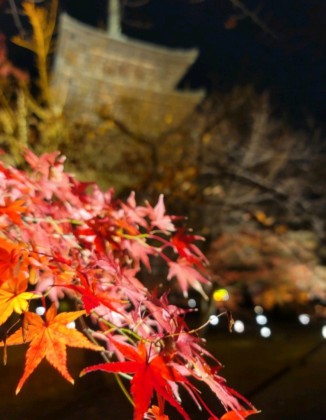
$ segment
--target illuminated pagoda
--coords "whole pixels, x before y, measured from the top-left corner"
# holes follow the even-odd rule
[[[130,39],[121,34],[117,1],[111,0],[110,14],[110,23],[108,32],[85,25],[65,14],[60,16],[58,43],[52,78],[52,86],[57,98],[61,100],[65,111],[98,111],[104,107],[112,118],[122,123],[133,133],[151,138],[179,125],[185,117],[189,115],[203,98],[204,91],[177,91],[176,86],[197,57],[198,53],[197,49],[187,50],[176,50]]]

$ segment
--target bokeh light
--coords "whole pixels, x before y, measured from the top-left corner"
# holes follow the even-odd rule
[[[42,306],[38,306],[37,308],[36,306],[35,312],[39,315],[41,316],[44,315],[45,311],[46,311],[44,307]]]
[[[262,314],[263,312],[263,307],[259,305],[256,305],[254,308],[255,313],[258,315]]]
[[[211,315],[209,318],[209,323],[214,326],[218,325],[219,321],[219,320],[218,316],[214,315]]]
[[[257,324],[262,325],[266,325],[268,321],[266,316],[262,314],[256,316],[256,320]]]
[[[271,336],[271,332],[272,333],[270,328],[265,326],[260,329],[260,335],[265,338],[267,338]]]
[[[298,317],[299,322],[304,325],[308,325],[310,322],[310,316],[307,314],[300,314]]]
[[[322,334],[323,338],[325,338],[326,340],[326,326],[325,324],[322,328]]]
[[[191,308],[195,308],[197,305],[197,303],[195,299],[191,298],[188,300],[188,306]]]
[[[245,329],[245,327],[243,321],[239,320],[236,320],[233,327],[234,331],[238,333],[243,333]]]
[[[223,288],[219,289],[218,289],[213,292],[213,298],[216,302],[227,301],[229,298],[229,294],[227,290]]]

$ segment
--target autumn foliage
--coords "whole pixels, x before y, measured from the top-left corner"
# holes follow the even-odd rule
[[[29,345],[26,353],[25,368],[16,389],[18,394],[26,381],[44,358],[69,382],[74,382],[67,368],[66,346],[93,350],[99,352],[99,364],[85,368],[80,375],[97,370],[114,373],[130,380],[130,394],[118,379],[120,385],[134,406],[134,419],[169,419],[164,410],[166,402],[174,407],[185,420],[191,418],[182,405],[179,391],[182,387],[191,397],[199,408],[205,408],[210,419],[219,419],[215,414],[220,408],[208,408],[195,384],[202,381],[214,393],[226,412],[221,419],[241,419],[257,412],[248,401],[228,386],[219,373],[221,365],[204,347],[204,342],[194,331],[188,328],[185,318],[185,310],[169,303],[168,294],[146,288],[140,280],[142,270],[151,271],[153,259],[160,258],[167,264],[167,280],[177,280],[185,297],[190,286],[205,296],[204,285],[209,283],[206,272],[206,259],[195,242],[202,239],[179,226],[180,221],[166,213],[162,195],[154,207],[147,203],[143,206],[137,205],[133,192],[125,202],[114,198],[113,191],[102,192],[96,184],[80,182],[63,170],[64,157],[57,153],[45,154],[39,157],[26,150],[25,158],[31,169],[28,173],[0,163],[0,323],[4,332],[1,343],[5,362],[10,355],[10,346],[25,343]],[[69,302],[70,311],[62,310],[61,301]],[[79,320],[79,330],[74,327],[74,320]]]

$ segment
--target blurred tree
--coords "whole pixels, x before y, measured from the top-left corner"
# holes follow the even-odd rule
[[[288,231],[281,234],[270,230],[261,230],[248,228],[237,231],[226,231],[213,241],[207,256],[211,262],[211,269],[212,277],[217,287],[225,287],[229,292],[231,302],[226,302],[226,307],[233,303],[232,299],[240,290],[240,295],[236,305],[246,304],[244,291],[249,295],[252,305],[260,305],[265,309],[270,310],[277,306],[281,307],[290,306],[295,310],[296,306],[300,308],[312,301],[326,302],[326,268],[322,266],[317,256],[318,238],[310,231]]]
[[[202,192],[202,203],[201,220],[205,230],[212,240],[208,254],[212,267],[212,274],[218,285],[242,290],[244,284],[255,303],[271,308],[277,304],[303,304],[313,299],[326,301],[326,271],[322,264],[326,236],[325,215],[326,202],[325,185],[326,152],[320,130],[312,125],[310,133],[291,130],[284,122],[272,116],[268,95],[257,95],[250,86],[245,89],[235,89],[231,94],[206,103],[206,111],[201,116],[202,130],[200,148],[201,162],[198,183]]]
[[[237,88],[229,95],[207,101],[205,111],[202,115],[203,126],[202,145],[202,168],[201,177],[207,204],[212,207],[212,213],[222,221],[210,224],[216,233],[224,223],[238,225],[246,217],[257,219],[255,215],[258,208],[271,218],[257,222],[271,226],[284,223],[294,229],[309,227],[322,238],[325,232],[323,208],[325,204],[324,183],[316,183],[316,179],[325,164],[325,146],[322,141],[322,132],[313,124],[310,132],[292,130],[281,120],[273,117],[268,95],[257,95],[251,86],[243,89]],[[240,213],[235,217],[238,208],[246,209],[247,215]],[[315,204],[310,205],[312,198]],[[219,107],[217,101],[222,102]]]
[[[151,199],[163,192],[167,197],[170,210],[178,214],[188,214],[193,225],[212,240],[211,258],[214,270],[222,272],[225,284],[238,284],[241,279],[252,284],[253,289],[263,291],[276,289],[269,294],[270,303],[275,300],[277,286],[282,287],[283,299],[296,284],[298,277],[308,279],[303,288],[309,288],[322,296],[324,278],[316,255],[325,258],[326,237],[325,220],[326,197],[325,190],[326,151],[322,132],[308,115],[305,131],[293,130],[282,118],[275,118],[268,94],[260,94],[251,86],[236,87],[229,93],[211,94],[196,112],[177,129],[167,130],[164,134],[154,133],[151,139],[114,117],[108,109],[98,109],[95,114],[83,113],[75,120],[66,120],[56,106],[45,108],[31,99],[27,90],[20,90],[11,97],[12,110],[3,105],[0,111],[1,144],[16,150],[18,144],[28,144],[38,151],[60,148],[69,158],[69,168],[85,179],[97,179],[102,186],[113,185],[121,195],[133,188],[142,198]],[[297,255],[305,245],[306,235],[298,233],[293,244],[289,238],[293,230],[313,232],[313,256],[298,267]],[[248,254],[262,259],[254,270],[248,269]],[[241,257],[242,264],[234,272],[233,254]],[[269,240],[275,248],[264,254],[261,249]],[[135,127],[140,124],[130,108],[128,115]],[[291,248],[291,257],[284,257],[282,243]],[[304,34],[315,40],[317,35],[305,28]],[[294,48],[296,43],[294,36],[288,47]],[[309,8],[315,20],[317,15],[313,7]],[[169,114],[163,124],[169,125]],[[266,286],[256,288],[260,281]],[[302,43],[297,47],[302,51]],[[222,261],[220,255],[227,256]]]

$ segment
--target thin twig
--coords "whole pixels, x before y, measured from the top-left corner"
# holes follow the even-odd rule
[[[253,12],[244,5],[241,1],[237,0],[229,0],[233,5],[241,10],[244,15],[248,17],[266,33],[276,40],[279,40],[279,37],[258,17],[256,13]]]
[[[15,0],[9,0],[10,6],[10,11],[13,18],[14,23],[20,34],[22,38],[25,38],[26,34],[26,32],[23,27],[20,19],[18,9],[16,5]]]

